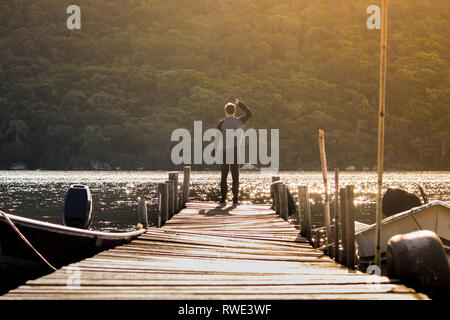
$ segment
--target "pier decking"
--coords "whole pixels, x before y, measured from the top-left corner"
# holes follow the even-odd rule
[[[247,205],[219,207],[214,203],[186,203],[186,208],[176,215],[162,228],[151,228],[144,234],[130,243],[103,252],[95,256],[62,268],[52,274],[30,281],[4,295],[0,299],[201,299],[378,299],[428,299],[425,295],[390,280],[386,277],[372,276],[345,268],[309,245],[305,238],[299,237],[299,232],[266,205]]]

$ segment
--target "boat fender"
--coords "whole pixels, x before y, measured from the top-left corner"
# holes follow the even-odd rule
[[[396,278],[409,285],[434,292],[438,293],[443,292],[448,292],[450,288],[449,276],[450,276],[449,266],[444,247],[440,239],[433,231],[425,230],[421,230],[401,235],[396,235],[390,238],[387,244],[386,259],[386,272],[389,278]]]

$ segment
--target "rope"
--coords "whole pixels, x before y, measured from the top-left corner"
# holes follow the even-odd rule
[[[46,260],[33,246],[18,229],[10,219],[5,212],[4,212],[0,210],[0,214],[2,214],[6,221],[25,243],[26,244],[46,263],[49,267],[55,271],[58,270]]]
[[[422,226],[420,225],[414,216],[414,212],[411,216],[418,227],[422,230],[423,230]]]
[[[428,203],[428,198],[424,191],[424,190],[420,184],[418,184],[418,185],[420,192],[421,195],[423,199],[425,204]]]

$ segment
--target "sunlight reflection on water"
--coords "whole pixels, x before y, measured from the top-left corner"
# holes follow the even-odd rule
[[[80,183],[90,186],[94,202],[94,215],[92,228],[103,230],[115,230],[135,225],[137,221],[137,198],[141,197],[149,201],[149,210],[156,210],[156,193],[157,183],[166,181],[168,176],[167,171],[120,171],[0,171],[0,209],[10,213],[55,223],[61,223],[62,206],[65,193],[70,184]],[[424,188],[430,200],[450,201],[450,172],[386,172],[384,176],[384,190],[388,187],[402,188],[419,196],[418,183]],[[341,186],[355,185],[356,220],[367,223],[374,223],[377,176],[375,172],[342,172],[339,177]],[[323,223],[323,199],[322,195],[324,188],[321,172],[282,172],[278,174],[296,198],[296,186],[308,184],[311,196],[312,223],[320,227]],[[257,172],[240,172],[240,202],[270,203],[270,193],[271,175]],[[220,198],[219,182],[220,172],[195,172],[191,173],[191,196],[193,200],[216,201]],[[334,200],[334,173],[329,172],[329,183],[330,201]],[[231,189],[228,197],[231,202]],[[182,181],[182,172],[178,181]]]

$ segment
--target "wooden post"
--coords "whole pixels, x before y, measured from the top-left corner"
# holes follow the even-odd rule
[[[275,182],[276,183],[272,184],[273,186],[273,194],[274,192],[273,201],[273,208],[278,215],[280,215],[280,203],[279,190],[278,185],[282,183],[280,182]]]
[[[299,220],[300,228],[301,232],[301,236],[305,237],[310,243],[312,238],[311,231],[311,213],[310,208],[309,195],[308,186],[298,186],[298,198]]]
[[[347,248],[346,253],[347,253],[346,262],[346,266],[353,269],[355,264],[355,234],[354,211],[354,186],[346,186],[346,244]]]
[[[282,182],[278,181],[276,181],[272,183],[270,189],[270,193],[272,200],[272,204],[271,208],[278,213],[279,212],[278,203],[278,192],[277,185]]]
[[[174,193],[174,182],[173,180],[169,180],[165,182],[168,186],[168,203],[169,201],[168,208],[168,218],[169,220],[173,217],[174,213],[174,198],[175,200]]]
[[[326,233],[327,243],[332,241],[331,229],[330,222],[330,213],[329,202],[328,191],[327,172],[327,168],[324,137],[324,131],[319,129],[319,142],[320,154],[322,169],[324,185],[325,200],[324,207],[325,225],[326,229]]]
[[[347,244],[346,219],[346,189],[344,188],[340,188],[340,201],[339,199],[340,205],[340,217],[342,236],[342,251],[339,255],[339,262],[344,265],[347,265]]]
[[[179,212],[178,206],[178,172],[169,172],[169,180],[172,180],[174,183],[174,192],[173,199],[174,203],[173,208],[173,213],[176,214]]]
[[[146,202],[144,199],[138,198],[138,219],[139,223],[143,225],[144,228],[147,228],[148,226],[147,206]]]
[[[276,184],[274,183],[273,182],[270,186],[270,196],[272,201],[271,210],[272,208],[275,212],[276,211],[275,198],[275,192]]]
[[[277,208],[276,203],[277,203],[275,199],[276,199],[275,195],[277,194],[277,191],[275,190],[277,187],[275,183],[278,182],[280,182],[280,177],[278,176],[272,176],[271,192],[271,196],[273,200],[272,205],[272,209],[279,213],[279,209]]]
[[[381,266],[381,230],[382,208],[382,198],[383,176],[384,148],[384,130],[385,108],[386,77],[386,66],[387,58],[386,54],[387,48],[387,0],[382,0],[382,13],[380,45],[380,84],[379,103],[378,126],[378,157],[377,161],[378,177],[377,181],[378,187],[376,206],[376,229],[375,240],[376,244],[375,255],[375,265]]]
[[[158,206],[158,210],[153,211],[155,212],[150,212],[150,218],[152,222],[157,228],[161,228],[162,226],[162,219],[161,212]],[[158,205],[160,199],[158,197]]]
[[[162,225],[161,212],[159,209],[160,198],[160,194],[158,192],[158,206],[157,210],[153,211],[150,211],[148,214],[148,220],[150,225],[155,227],[160,228]]]
[[[339,254],[339,218],[340,214],[339,199],[339,169],[335,167],[335,188],[334,209],[334,226],[335,224],[334,241],[335,245],[334,246],[334,257],[337,262],[340,259],[338,258]]]
[[[281,217],[282,218],[287,221],[288,219],[288,204],[287,191],[287,187],[282,183],[281,183],[276,186],[278,186],[279,206],[279,214]]]
[[[161,225],[165,225],[165,224],[169,218],[169,213],[168,215],[169,209],[169,196],[168,192],[169,188],[167,183],[159,183],[158,185],[159,201],[159,209],[161,217]]]
[[[315,248],[319,248],[321,245],[321,240],[320,231],[319,229],[315,229],[314,231],[315,237],[315,241],[314,246]]]
[[[191,168],[190,166],[186,166],[184,167],[183,184],[183,207],[185,207],[187,202],[189,202],[190,184],[190,180]]]

